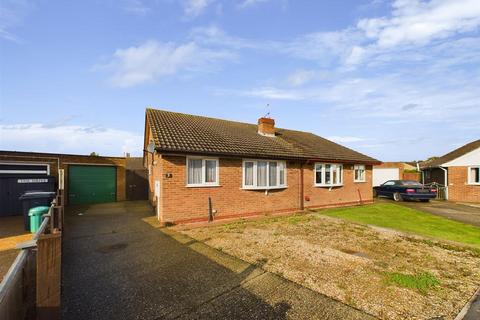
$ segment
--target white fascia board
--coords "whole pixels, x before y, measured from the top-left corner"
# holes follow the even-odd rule
[[[475,166],[480,165],[480,148],[478,148],[465,154],[455,159],[445,163],[441,166],[445,167],[464,166]]]

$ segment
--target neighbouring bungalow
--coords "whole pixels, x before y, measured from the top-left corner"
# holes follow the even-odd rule
[[[441,157],[426,161],[421,164],[422,175],[423,183],[427,184],[435,182],[440,184],[446,186],[446,199],[459,202],[480,202],[480,139],[463,146],[448,153]]]
[[[160,223],[186,223],[207,221],[210,213],[217,219],[295,212],[300,210],[327,207],[357,205],[372,202],[372,166],[380,163],[379,161],[311,133],[277,128],[273,119],[264,117],[258,120],[258,125],[152,109],[147,109],[145,122],[144,163],[149,172],[150,200],[155,207]]]

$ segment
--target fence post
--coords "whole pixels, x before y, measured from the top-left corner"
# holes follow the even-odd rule
[[[32,249],[25,249],[28,250],[24,272],[23,292],[25,299],[25,311],[26,315],[25,319],[35,319],[36,311],[35,305],[36,299],[35,294],[36,296],[36,250]]]
[[[37,242],[37,283],[36,287],[37,307],[37,320],[59,320],[60,316],[61,290],[60,286],[61,282],[61,232],[49,234],[40,236]]]

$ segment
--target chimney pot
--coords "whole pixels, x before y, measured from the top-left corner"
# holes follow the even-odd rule
[[[258,119],[258,133],[262,135],[273,137],[275,136],[275,123],[274,119],[270,118],[263,117]]]

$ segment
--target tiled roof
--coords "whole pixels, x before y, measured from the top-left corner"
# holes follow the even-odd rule
[[[441,166],[446,163],[451,161],[464,155],[479,148],[480,148],[480,139],[469,143],[450,152],[440,157],[434,159],[430,161],[425,161],[421,163],[421,168],[436,167]]]
[[[155,147],[157,151],[188,153],[227,155],[247,157],[253,157],[285,159],[312,159],[332,160],[365,163],[378,163],[379,161],[311,133],[284,129],[276,128],[276,137],[263,136],[257,133],[257,125],[173,112],[153,109],[147,109],[147,120],[152,131]]]

